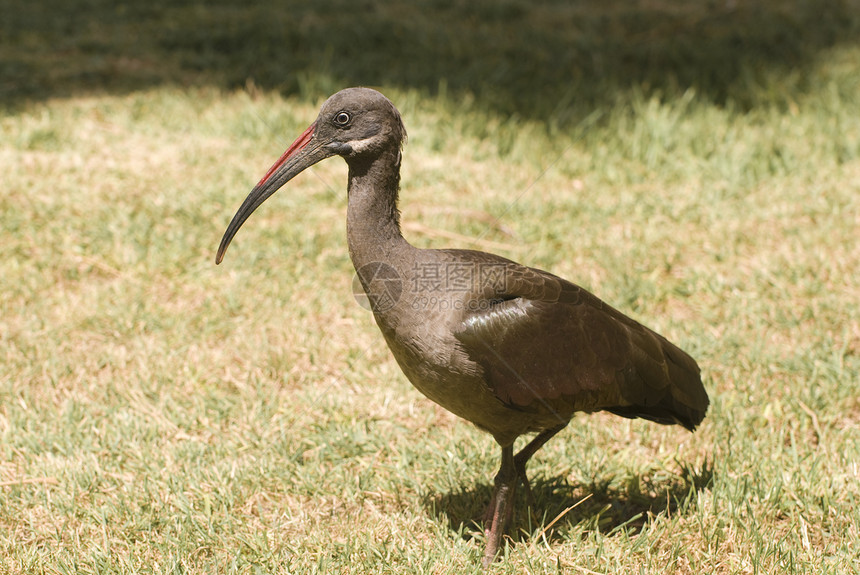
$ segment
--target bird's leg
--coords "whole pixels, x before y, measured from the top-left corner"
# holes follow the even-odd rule
[[[530,506],[534,509],[534,500],[526,473],[526,465],[529,459],[551,438],[567,426],[567,422],[556,427],[542,431],[514,456],[512,446],[502,447],[502,459],[500,468],[494,480],[495,488],[489,506],[485,515],[485,522],[489,522],[489,527],[484,531],[487,541],[483,561],[484,568],[488,566],[493,562],[501,544],[501,541],[512,515],[517,484],[521,481],[525,487]]]
[[[535,508],[535,503],[528,478],[526,472],[526,465],[530,458],[550,439],[567,426],[567,421],[555,427],[545,430],[541,432],[536,436],[514,456],[514,465],[517,475],[522,482],[524,486],[529,506],[533,509]]]
[[[483,559],[483,564],[485,568],[493,562],[498,551],[507,525],[510,520],[518,478],[517,470],[514,463],[513,446],[502,447],[502,456],[500,468],[494,480],[495,488],[487,513],[487,518],[490,522],[489,528],[485,530],[485,534],[487,542]]]

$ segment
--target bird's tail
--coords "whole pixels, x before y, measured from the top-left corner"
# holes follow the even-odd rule
[[[650,354],[645,354],[635,362],[637,374],[636,378],[641,380],[642,385],[632,387],[650,391],[637,397],[629,397],[630,404],[606,409],[610,412],[624,417],[641,418],[667,425],[678,424],[692,431],[701,423],[705,416],[709,403],[709,398],[702,383],[699,366],[691,356],[661,336],[649,330],[649,335],[657,339],[663,360],[656,363]],[[665,382],[660,393],[656,393],[654,382]]]

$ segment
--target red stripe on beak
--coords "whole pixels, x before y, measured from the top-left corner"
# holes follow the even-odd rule
[[[307,145],[311,139],[315,130],[316,122],[314,122],[291,144],[278,160],[274,163],[263,177],[257,184],[257,188],[267,181],[278,168]]]

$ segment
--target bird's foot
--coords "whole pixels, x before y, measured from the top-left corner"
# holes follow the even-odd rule
[[[516,479],[515,481],[497,485],[487,511],[485,521],[489,522],[489,526],[485,529],[486,545],[482,563],[485,569],[492,564],[499,550],[507,526],[510,522],[513,510],[514,497],[516,488]]]
[[[490,524],[485,531],[486,545],[483,560],[483,565],[486,569],[495,559],[500,547],[507,526],[510,522],[514,505],[514,498],[519,478],[514,463],[512,448],[509,446],[502,449],[502,463],[494,481],[495,489],[485,519]]]

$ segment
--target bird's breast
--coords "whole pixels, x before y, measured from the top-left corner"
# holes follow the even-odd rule
[[[404,318],[392,310],[387,313],[375,313],[376,320],[395,359],[403,372],[415,388],[428,398],[454,414],[494,434],[500,421],[507,421],[508,410],[491,391],[484,380],[481,368],[470,358],[454,335],[454,330],[447,325],[449,320],[456,321],[455,314],[451,314],[449,319],[435,320],[427,314],[410,314]]]

